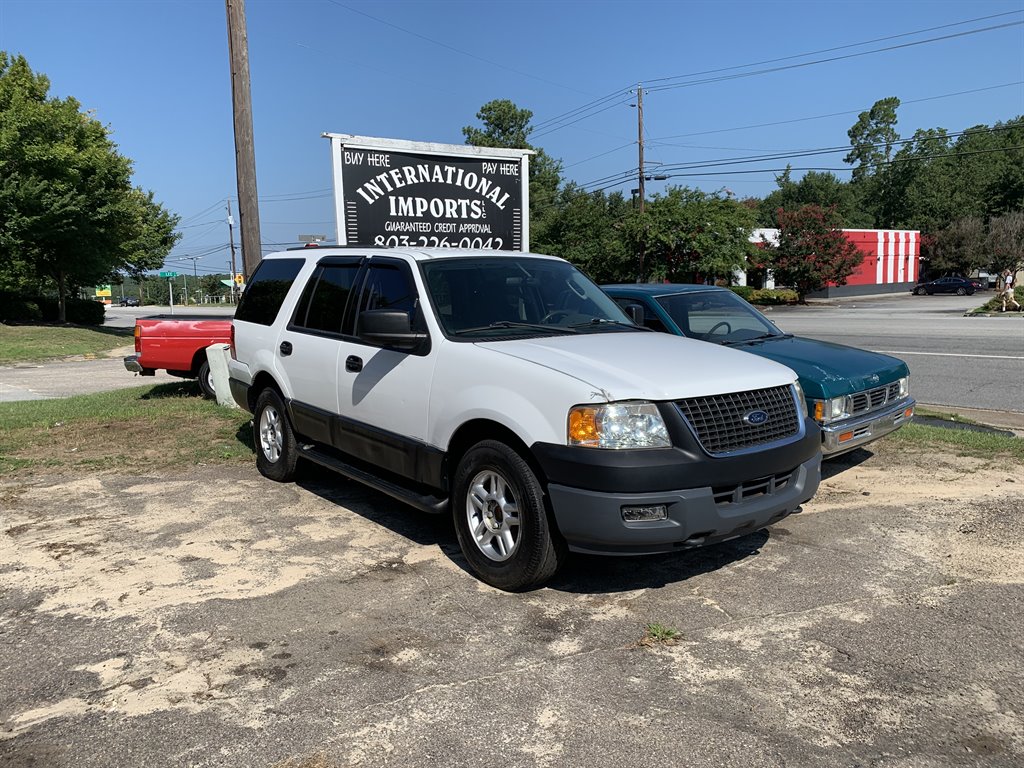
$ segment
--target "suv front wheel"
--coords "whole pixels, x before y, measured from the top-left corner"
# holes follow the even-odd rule
[[[279,482],[288,482],[294,478],[297,459],[297,450],[295,438],[282,400],[274,389],[266,388],[260,394],[255,405],[253,427],[258,471],[266,477]]]
[[[546,511],[543,488],[529,464],[513,449],[499,441],[485,440],[472,447],[462,459],[456,472],[452,498],[454,523],[461,548],[471,567],[483,581],[503,590],[520,591],[539,586],[553,576],[566,558],[567,547],[552,526]]]

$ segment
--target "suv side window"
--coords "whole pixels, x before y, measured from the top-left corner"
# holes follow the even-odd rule
[[[251,277],[235,312],[235,319],[269,326],[273,324],[288,292],[297,275],[305,263],[303,258],[264,259]]]
[[[391,263],[370,263],[362,290],[359,311],[383,309],[402,310],[408,312],[413,316],[417,308],[417,295],[411,275],[404,265]]]
[[[336,334],[341,332],[342,322],[361,261],[357,258],[341,263],[327,263],[318,268],[311,278],[295,315],[294,324],[299,329]]]

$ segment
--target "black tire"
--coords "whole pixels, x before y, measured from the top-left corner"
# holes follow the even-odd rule
[[[960,287],[956,290],[956,294],[960,296],[967,295],[967,291],[964,287]]]
[[[915,287],[912,292],[914,296],[922,294],[921,293],[921,291],[920,287]]]
[[[208,361],[204,360],[200,366],[198,372],[198,380],[200,388],[204,396],[209,399],[216,399],[216,394],[212,374]]]
[[[568,555],[565,543],[553,527],[546,510],[543,488],[529,464],[515,450],[498,441],[485,440],[472,447],[460,461],[455,477],[451,504],[456,532],[462,551],[473,570],[482,581],[505,591],[522,591],[540,586],[555,574]]]
[[[295,476],[297,457],[297,450],[295,438],[283,403],[277,392],[270,388],[265,388],[260,394],[256,402],[253,424],[253,435],[256,451],[257,466],[260,473],[266,477],[279,482],[290,482]]]

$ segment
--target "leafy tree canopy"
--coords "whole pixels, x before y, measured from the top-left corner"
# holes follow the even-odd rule
[[[891,158],[893,145],[900,137],[895,128],[900,100],[895,97],[888,97],[875,102],[871,109],[860,113],[858,120],[848,131],[851,148],[850,153],[844,158],[845,162],[857,165],[853,170],[853,179],[857,181],[876,172],[878,164],[887,161]]]
[[[834,208],[824,209],[816,205],[807,205],[795,211],[780,210],[777,214],[779,225],[778,245],[766,249],[778,283],[794,287],[802,304],[809,293],[822,289],[830,283],[843,285],[863,259],[863,255],[842,232],[840,218]]]
[[[493,100],[482,106],[476,116],[483,127],[465,126],[462,130],[468,145],[484,147],[530,149],[537,153],[530,158],[530,214],[531,240],[538,243],[548,241],[546,231],[552,222],[558,189],[562,181],[562,164],[541,149],[535,148],[529,143],[528,138],[533,129],[530,124],[533,114],[531,110],[518,108],[510,99]]]
[[[545,233],[546,241],[538,243],[537,250],[564,258],[582,268],[595,280],[605,283],[628,282],[635,279],[636,267],[635,260],[623,237],[622,223],[631,210],[631,204],[625,200],[621,193],[587,192],[571,183],[558,194],[550,221]]]
[[[685,187],[671,187],[663,194],[655,194],[646,204],[644,213],[630,212],[624,224],[625,235],[634,252],[642,250],[645,255],[641,278],[679,282],[697,282],[716,277],[731,279],[733,272],[746,267],[748,257],[755,255],[756,247],[748,238],[756,225],[756,212],[734,199]]]
[[[854,228],[871,226],[871,217],[861,210],[854,188],[830,172],[809,171],[798,181],[792,181],[790,168],[775,179],[778,187],[758,203],[759,221],[762,227],[778,227],[776,212],[780,209],[792,211],[813,203],[823,208],[835,208],[845,226]]]
[[[57,290],[60,307],[59,319],[64,322],[64,300],[75,288],[109,280],[113,272],[137,263],[161,261],[175,241],[173,229],[178,220],[153,201],[152,195],[131,187],[131,160],[118,153],[107,128],[82,110],[74,98],[48,98],[49,82],[44,75],[33,73],[25,58],[0,51],[0,274],[5,285],[44,283]]]

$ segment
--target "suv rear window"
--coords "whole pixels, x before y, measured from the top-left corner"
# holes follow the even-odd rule
[[[284,300],[294,280],[306,261],[300,258],[294,259],[287,258],[263,260],[248,282],[235,314],[235,319],[269,326],[273,324]]]

